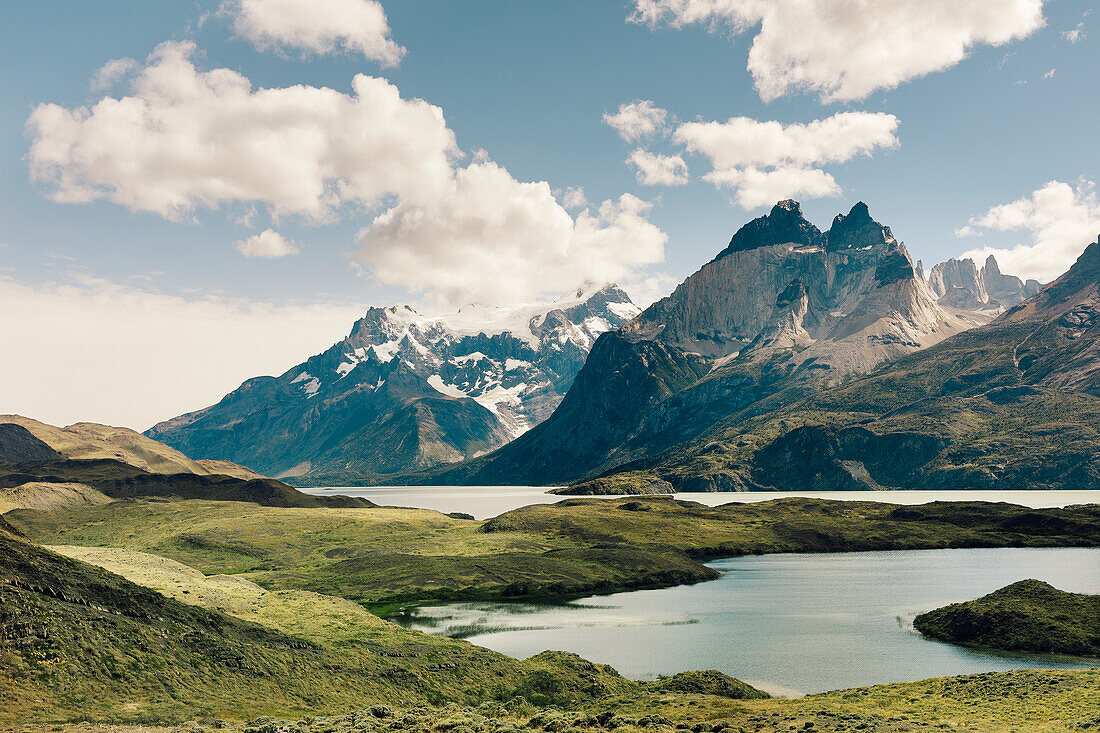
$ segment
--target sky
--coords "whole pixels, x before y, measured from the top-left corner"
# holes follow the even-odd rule
[[[1050,281],[1100,234],[1100,152],[1094,125],[1100,111],[1100,25],[1091,0],[770,0],[477,0],[219,0],[178,2],[42,0],[6,6],[0,39],[0,344],[0,409],[62,424],[86,420],[145,428],[162,419],[211,404],[251,375],[279,373],[340,339],[367,306],[410,303],[427,312],[445,312],[472,302],[503,305],[548,300],[585,282],[620,282],[642,306],[665,293],[721,250],[735,230],[782,198],[794,198],[821,228],[860,199],[927,266],[951,257],[996,254],[1004,272]]]

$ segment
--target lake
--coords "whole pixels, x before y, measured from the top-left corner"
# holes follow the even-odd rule
[[[444,512],[465,512],[479,519],[489,518],[520,507],[535,504],[547,504],[575,497],[547,494],[548,487],[500,486],[444,486],[440,487],[338,487],[304,488],[305,492],[320,495],[338,494],[363,497],[382,505],[432,509]],[[675,498],[715,506],[731,502],[758,502],[793,496],[845,500],[877,501],[901,504],[917,504],[940,500],[947,501],[977,500],[988,501],[1002,501],[1038,508],[1100,502],[1100,491],[891,491],[869,492],[728,492],[675,494]]]
[[[1072,668],[1100,665],[1095,661],[982,652],[926,639],[911,629],[916,614],[949,603],[972,599],[1023,578],[1037,578],[1072,592],[1100,593],[1100,549],[960,549],[948,550],[739,557],[708,563],[723,574],[719,579],[697,585],[622,593],[553,605],[514,603],[464,603],[410,609],[396,620],[408,627],[431,633],[458,636],[519,659],[550,649],[572,651],[592,661],[610,664],[630,678],[645,679],[690,669],[717,669],[775,694],[790,695],[940,676],[1025,668]]]

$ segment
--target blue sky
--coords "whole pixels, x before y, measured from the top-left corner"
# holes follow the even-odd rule
[[[712,15],[694,23],[688,14],[708,5],[704,0],[646,0],[664,14],[652,23],[629,22],[635,2],[477,0],[381,0],[393,42],[406,49],[396,67],[347,49],[321,53],[248,39],[234,24],[234,8],[215,2],[43,2],[6,7],[0,50],[5,103],[0,110],[0,273],[9,287],[51,294],[51,302],[18,315],[22,322],[49,308],[53,319],[20,331],[24,349],[58,347],[58,329],[80,321],[88,297],[140,304],[146,295],[163,297],[159,322],[115,335],[147,354],[155,331],[159,358],[175,363],[182,358],[161,343],[170,324],[192,320],[198,302],[215,322],[218,303],[227,308],[225,333],[210,338],[231,368],[210,376],[177,403],[219,395],[253,370],[280,371],[348,328],[347,316],[366,304],[417,302],[452,305],[463,298],[513,302],[545,273],[548,289],[588,274],[622,273],[642,298],[666,290],[720,250],[736,228],[767,207],[742,208],[733,189],[702,180],[714,161],[676,136],[683,122],[726,122],[733,116],[797,126],[843,113],[896,116],[895,143],[818,167],[834,179],[840,195],[799,197],[809,218],[822,226],[860,199],[927,265],[972,249],[1023,247],[1001,269],[1043,276],[1069,262],[1088,240],[1075,241],[1100,219],[1091,183],[1100,168],[1095,122],[1100,112],[1100,28],[1090,0],[995,0],[1009,11],[1041,6],[1043,24],[999,45],[975,42],[961,61],[928,59],[947,68],[921,75],[841,101],[822,101],[827,92],[793,88],[765,103],[746,64],[760,25]],[[406,239],[407,221],[369,236],[386,257],[363,255],[356,236],[387,208],[428,195],[408,187],[372,202],[352,198],[324,221],[278,211],[262,198],[196,206],[177,218],[104,199],[81,203],[58,202],[55,180],[32,181],[28,120],[38,106],[50,102],[68,111],[136,93],[125,78],[106,90],[92,90],[90,79],[111,59],[134,58],[139,73],[160,43],[194,42],[188,59],[198,73],[231,69],[259,88],[326,87],[349,96],[356,73],[386,79],[408,100],[418,98],[440,109],[463,155],[454,170],[488,159],[508,175],[502,186],[545,181],[555,193],[581,186],[594,212],[601,201],[617,202],[608,250],[585,262],[597,239],[571,239],[570,265],[542,263],[536,250],[556,243],[516,228],[495,234],[517,251],[499,252],[499,261],[514,262],[516,288],[499,288],[502,272],[480,283],[475,275],[497,259],[493,236],[460,250],[472,259],[485,258],[455,281],[423,265],[439,254],[422,241],[450,230],[453,208],[431,229]],[[628,144],[602,118],[633,100],[648,100],[668,113],[667,134]],[[643,186],[625,160],[634,148],[685,159],[691,182],[673,186]],[[300,252],[276,258],[246,258],[233,245],[267,229],[276,231]],[[12,406],[58,417],[69,413],[36,397]],[[266,347],[284,318],[303,324],[276,347]],[[653,205],[646,210],[623,210],[623,193]],[[813,0],[808,6],[851,6],[856,0]],[[972,32],[979,35],[999,19],[976,18]],[[111,417],[109,408],[89,406],[90,420]],[[849,63],[833,49],[820,66]],[[521,273],[525,245],[535,273]],[[404,246],[421,257],[410,262],[398,257]],[[804,24],[827,24],[828,18],[805,17]],[[184,341],[204,338],[202,332],[185,331]],[[149,416],[121,412],[133,424]],[[116,184],[141,188],[141,179]],[[970,222],[971,237],[956,236]],[[233,347],[259,355],[244,359]]]

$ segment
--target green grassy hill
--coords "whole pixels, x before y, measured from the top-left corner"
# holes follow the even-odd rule
[[[975,600],[946,606],[917,616],[913,626],[925,635],[942,640],[1003,650],[1076,655],[1100,656],[1100,596],[1067,593],[1041,581],[1030,579],[1017,582]]]
[[[245,719],[259,715],[335,714],[376,704],[407,706],[477,703],[520,695],[540,704],[574,705],[610,694],[624,694],[641,688],[609,669],[567,654],[546,653],[521,662],[462,641],[413,633],[334,600],[310,594],[268,594],[255,587],[240,586],[210,597],[207,607],[182,603],[103,569],[55,553],[22,540],[6,525],[0,527],[0,724],[57,720],[175,721],[200,717]],[[203,601],[212,586],[192,575],[193,587],[186,588],[187,570],[131,556],[113,560],[173,589],[175,595]],[[208,606],[224,602],[225,613]],[[267,623],[264,627],[235,614]]]

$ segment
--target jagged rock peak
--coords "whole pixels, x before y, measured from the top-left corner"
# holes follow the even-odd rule
[[[867,205],[860,200],[851,209],[847,215],[839,214],[835,217],[830,228],[826,234],[828,252],[846,249],[863,249],[882,244],[893,244],[895,240],[889,227],[883,225],[871,218]]]
[[[793,243],[805,246],[825,246],[825,238],[821,231],[804,217],[799,203],[792,200],[785,200],[777,203],[766,216],[759,217],[742,226],[733,236],[729,244],[715,259],[720,259],[732,253],[785,243]]]

